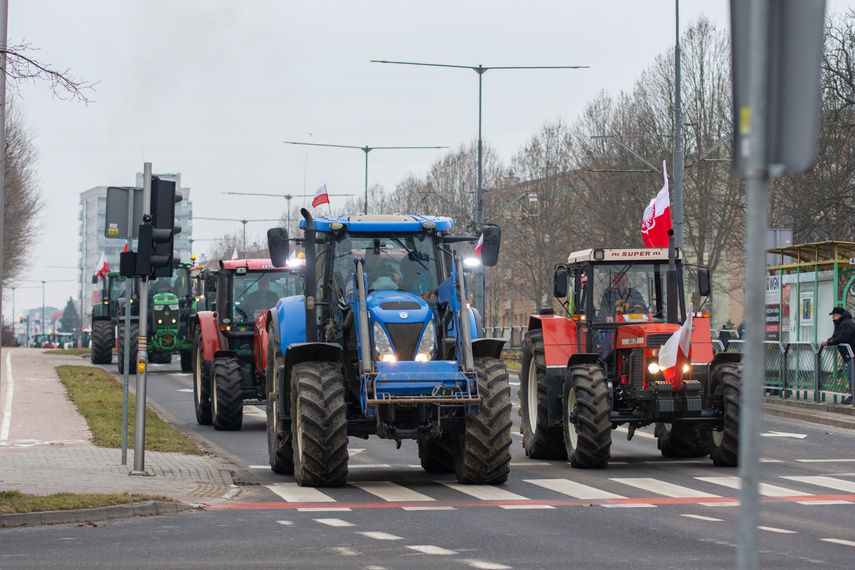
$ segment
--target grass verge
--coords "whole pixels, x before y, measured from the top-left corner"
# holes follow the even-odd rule
[[[26,495],[16,491],[0,491],[0,514],[11,514],[97,508],[132,503],[155,500],[174,502],[171,498],[160,496],[154,496],[139,494],[83,494],[61,493],[46,496]]]
[[[116,448],[121,447],[122,437],[122,421],[123,385],[101,368],[89,366],[71,366],[66,365],[55,368],[71,399],[86,420],[93,435],[93,443],[98,446]],[[145,446],[147,451],[172,452],[201,455],[201,451],[195,443],[186,436],[162,420],[151,409],[146,410],[146,438]],[[129,415],[128,442],[129,448],[133,448],[135,420],[135,396],[129,394]]]
[[[70,349],[57,349],[49,350],[45,351],[45,355],[46,354],[65,356],[78,356],[87,355],[87,356],[91,353],[91,349],[87,348],[72,348]]]

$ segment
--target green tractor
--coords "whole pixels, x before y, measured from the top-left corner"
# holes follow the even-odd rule
[[[116,340],[116,326],[118,322],[119,306],[124,303],[124,297],[129,281],[117,272],[108,272],[101,282],[101,286],[98,302],[93,304],[91,316],[91,363],[96,364],[110,364],[112,360],[112,353]],[[98,284],[100,279],[97,274],[92,277],[93,284]],[[138,298],[138,294],[133,289],[131,292],[132,298]],[[136,282],[131,280],[131,287],[136,287]]]

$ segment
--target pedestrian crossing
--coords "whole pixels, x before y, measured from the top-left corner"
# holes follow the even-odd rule
[[[265,508],[291,508],[301,511],[348,510],[362,508],[399,508],[407,510],[453,510],[457,508],[477,506],[497,506],[508,509],[543,508],[577,505],[597,505],[609,508],[628,507],[653,507],[674,504],[695,504],[705,506],[738,506],[741,482],[738,476],[699,476],[682,478],[678,483],[650,477],[603,477],[584,483],[566,478],[531,478],[500,486],[460,484],[453,480],[419,481],[409,485],[391,481],[354,481],[340,488],[324,489],[301,487],[292,481],[265,485],[280,501],[264,502]],[[842,477],[781,475],[775,481],[760,483],[758,491],[762,501],[808,504],[855,504],[855,480],[846,473]]]

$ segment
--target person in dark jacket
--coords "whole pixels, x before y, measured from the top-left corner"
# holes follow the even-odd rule
[[[847,363],[847,377],[850,382],[850,396],[842,401],[845,404],[852,404],[855,393],[855,387],[851,383],[853,362],[849,357],[849,352],[842,345],[847,344],[855,351],[855,323],[850,312],[840,307],[834,307],[830,314],[834,322],[834,331],[831,337],[821,341],[821,346],[838,346],[838,350],[843,358]]]

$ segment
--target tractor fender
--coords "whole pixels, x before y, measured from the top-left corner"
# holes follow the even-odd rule
[[[195,327],[198,327],[201,333],[203,348],[203,359],[208,362],[212,361],[216,352],[220,350],[220,338],[217,326],[215,313],[211,311],[207,311],[198,313],[195,320]]]
[[[472,347],[473,357],[489,357],[499,359],[507,341],[502,338],[484,338],[482,339],[474,339],[472,342]]]
[[[305,343],[307,338],[306,325],[305,296],[294,296],[279,299],[274,309],[275,315],[278,326],[278,345],[282,354],[285,355],[290,345],[295,344]]]
[[[290,379],[292,366],[301,362],[314,361],[331,362],[340,363],[342,358],[342,349],[340,345],[332,343],[317,342],[315,343],[307,343],[303,342],[289,345],[284,353],[284,370],[283,379]]]
[[[565,366],[577,347],[575,340],[575,325],[573,321],[564,317],[552,315],[530,315],[528,331],[541,330],[543,335],[545,364],[547,368],[561,366]]]
[[[740,363],[742,360],[742,354],[735,352],[720,352],[714,356],[710,363],[710,370],[714,369],[718,365],[724,363]]]
[[[214,358],[237,358],[237,353],[233,350],[217,350],[213,355]]]

